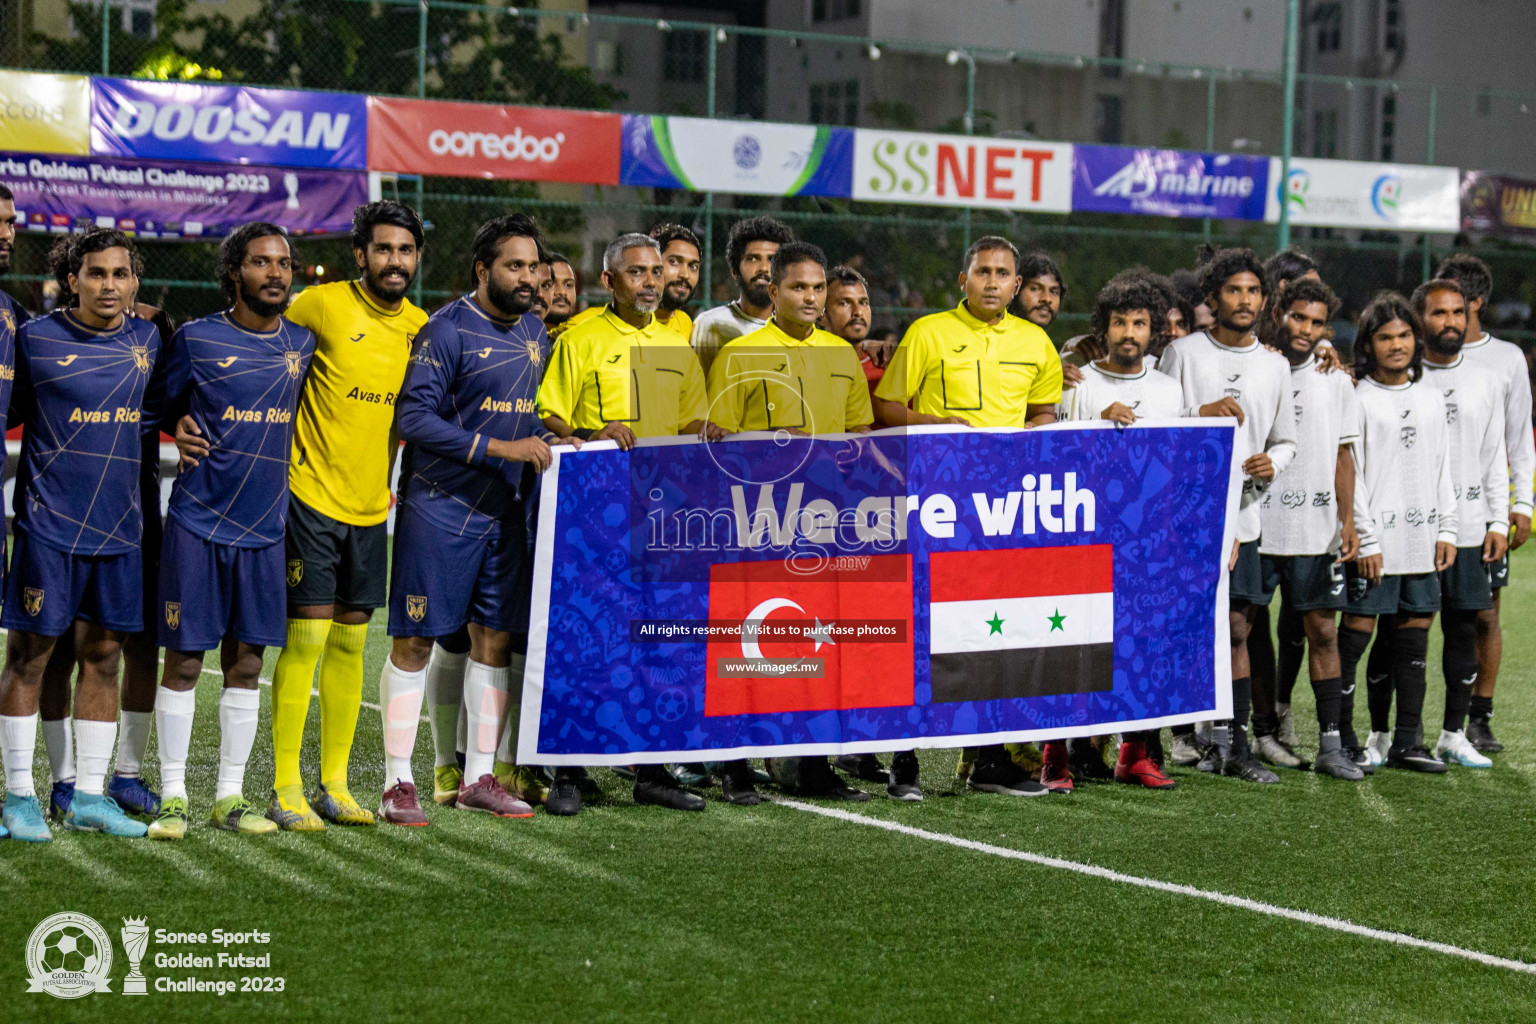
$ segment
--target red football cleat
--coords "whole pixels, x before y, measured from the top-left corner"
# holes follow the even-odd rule
[[[1048,741],[1043,746],[1043,759],[1039,780],[1052,794],[1069,795],[1073,792],[1074,784],[1070,766],[1068,747],[1066,741]]]
[[[427,826],[429,823],[420,805],[415,786],[407,782],[399,782],[383,793],[378,811],[378,818],[385,822],[405,826]]]
[[[1173,789],[1177,784],[1150,757],[1142,757],[1132,762],[1118,762],[1114,772],[1115,782],[1144,786],[1153,789]]]
[[[531,818],[534,813],[530,805],[508,793],[492,774],[485,774],[475,783],[461,786],[457,800],[458,809],[475,812],[488,813],[501,817],[516,818]]]

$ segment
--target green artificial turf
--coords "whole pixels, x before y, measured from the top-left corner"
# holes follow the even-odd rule
[[[1031,1020],[1229,1022],[1536,1021],[1536,976],[894,833],[777,806],[730,808],[713,791],[707,812],[691,815],[632,805],[622,779],[598,769],[607,799],[573,819],[493,820],[429,806],[430,828],[331,829],[322,835],[235,836],[206,827],[217,758],[216,676],[204,676],[188,780],[197,824],[181,844],[57,832],[47,848],[0,841],[0,984],[7,1018],[134,1021],[258,1015],[269,1020],[854,1022]],[[1490,772],[1457,769],[1439,778],[1384,772],[1358,785],[1282,770],[1282,785],[1264,788],[1175,768],[1178,790],[1160,793],[1107,785],[1082,786],[1074,796],[1022,800],[956,791],[953,751],[922,752],[924,804],[835,805],[877,819],[1323,914],[1522,961],[1536,962],[1531,890],[1536,736],[1536,552],[1517,553],[1504,612],[1506,644],[1495,725],[1508,747]],[[118,995],[126,964],[118,944],[111,992],[68,1002],[25,992],[24,943],[40,919],[64,909],[92,915],[114,934],[129,914],[169,931],[264,930],[270,945],[230,948],[271,953],[271,971],[156,969],[156,953],[217,948],[151,945],[143,966],[152,988],[145,999]],[[268,974],[285,979],[282,994],[170,994],[153,991],[155,978]],[[354,754],[354,792],[371,802],[383,780],[378,712],[364,708]],[[268,692],[247,794],[264,798],[271,771]],[[381,615],[370,630],[365,700],[372,702],[387,643]],[[1443,690],[1433,634],[1426,733],[1437,733]],[[1310,739],[1311,697],[1304,679],[1296,690],[1297,730]],[[418,783],[430,789],[428,730],[423,722],[417,751]],[[317,770],[317,707],[312,706],[305,777]]]

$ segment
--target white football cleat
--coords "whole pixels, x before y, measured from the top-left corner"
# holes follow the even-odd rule
[[[1466,736],[1464,730],[1452,731],[1442,730],[1434,751],[1437,757],[1449,764],[1456,764],[1463,767],[1478,768],[1488,768],[1492,766],[1492,760],[1476,750]]]
[[[1379,766],[1385,763],[1387,754],[1392,745],[1392,734],[1387,732],[1377,732],[1373,731],[1369,733],[1365,750],[1372,766]]]

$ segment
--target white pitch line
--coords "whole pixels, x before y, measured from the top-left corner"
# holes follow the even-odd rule
[[[829,818],[949,845],[960,848],[1143,888],[1201,899],[1274,917],[1278,917],[1379,941],[1431,951],[1521,973],[1536,974],[1536,964],[1510,959],[1402,933],[1372,928],[1341,919],[1170,882],[1126,874],[1098,866],[1002,847],[831,808],[780,798],[771,798],[779,805]]]

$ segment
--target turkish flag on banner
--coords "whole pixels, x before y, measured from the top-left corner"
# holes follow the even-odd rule
[[[868,708],[910,705],[914,699],[913,592],[910,555],[894,554],[869,556],[841,556],[816,573],[795,572],[783,561],[714,564],[710,570],[709,619],[716,623],[743,623],[742,636],[708,643],[705,717]],[[753,658],[780,659],[821,659],[821,678],[722,673],[721,659],[737,662]],[[883,631],[879,636],[856,636],[859,625],[879,623]],[[753,632],[752,625],[761,624],[763,632]],[[785,626],[794,636],[782,636]]]

